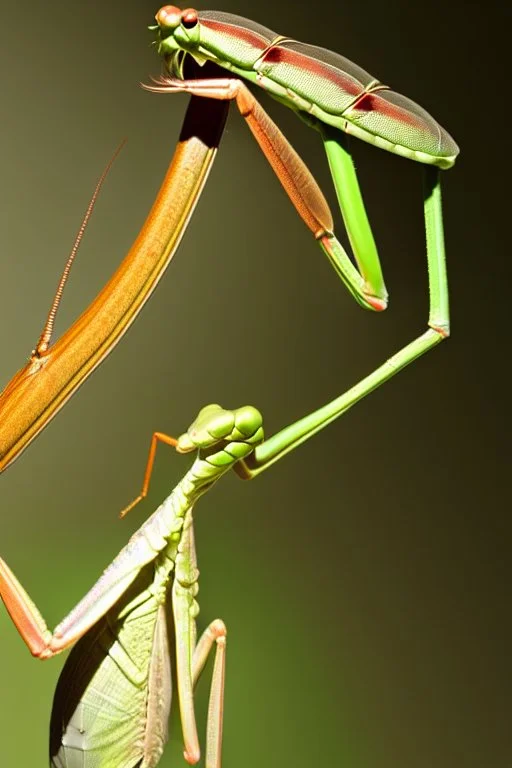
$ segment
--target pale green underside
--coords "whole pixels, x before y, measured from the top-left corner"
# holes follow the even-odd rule
[[[57,768],[134,768],[142,759],[141,768],[152,768],[158,763],[167,739],[167,726],[171,701],[170,653],[167,637],[165,611],[161,603],[148,589],[153,579],[154,565],[150,564],[144,569],[123,598],[74,648],[65,665],[56,692],[51,724],[51,765]],[[157,681],[156,690],[149,685],[150,678]],[[158,668],[159,675],[152,675],[152,668]],[[123,619],[117,618],[121,606]],[[68,724],[62,733],[62,722]]]

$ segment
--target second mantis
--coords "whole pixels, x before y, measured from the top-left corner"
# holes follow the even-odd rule
[[[50,730],[50,765],[54,768],[153,768],[159,763],[167,738],[173,677],[176,681],[187,763],[196,764],[200,757],[193,693],[211,650],[216,648],[207,726],[206,768],[221,768],[226,628],[220,618],[210,623],[198,643],[196,637],[198,575],[192,516],[194,504],[231,469],[247,480],[268,468],[273,462],[260,461],[254,452],[265,445],[261,413],[250,405],[229,411],[214,403],[203,408],[185,434],[176,440],[156,432],[153,438],[141,494],[124,510],[124,514],[146,495],[158,440],[174,445],[179,453],[197,452],[196,460],[172,493],[134,535],[90,591],[52,633],[30,597],[4,561],[0,557],[0,593],[12,619],[33,655],[46,660],[78,642],[64,666],[54,699]],[[172,672],[170,657],[175,657],[176,669]],[[246,463],[252,455],[251,467]]]

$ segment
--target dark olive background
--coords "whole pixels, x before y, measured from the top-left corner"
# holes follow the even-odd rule
[[[509,288],[503,266],[510,246],[499,230],[506,174],[502,153],[507,93],[505,69],[498,66],[504,22],[493,3],[327,2],[316,5],[226,0],[222,9],[255,19],[284,34],[341,52],[429,110],[461,143],[461,160],[442,178],[454,335],[252,484],[229,477],[196,508],[197,539],[202,577],[200,627],[219,616],[229,629],[224,767],[341,765],[356,768],[496,768],[511,764],[509,648],[509,481],[508,409],[505,404]],[[138,490],[151,431],[182,432],[203,403],[218,401],[229,407],[251,402],[263,411],[268,435],[340,393],[424,329],[428,310],[419,167],[359,142],[354,151],[391,294],[390,310],[381,317],[365,313],[349,298],[291,207],[234,109],[215,166],[180,250],[158,289],[120,346],[1,480],[1,550],[53,627],[88,589],[110,559],[183,474],[189,460],[161,450],[149,501],[121,523],[116,513]],[[130,139],[109,178],[71,279],[57,326],[60,333],[90,301],[124,255],[144,219],[171,156],[187,101],[186,96],[160,97],[143,92],[137,84],[160,69],[146,29],[157,9],[149,0],[77,3],[52,1],[1,5],[2,106],[0,315],[1,385],[22,365],[35,343],[61,268],[95,180],[120,138]],[[42,664],[31,659],[2,608],[0,612],[0,719],[2,764],[26,768],[46,765],[48,723],[53,691],[63,657]],[[320,139],[285,109],[263,96],[264,102],[334,200]],[[181,735],[176,717],[162,766],[181,765]],[[208,684],[201,680],[198,709],[202,736]]]

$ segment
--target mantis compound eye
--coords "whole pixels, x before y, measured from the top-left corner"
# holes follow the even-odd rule
[[[182,13],[180,9],[171,5],[164,6],[156,13],[155,18],[160,28],[171,29],[175,29],[180,25]]]
[[[188,9],[183,11],[182,15],[181,20],[182,25],[187,29],[191,29],[197,25],[198,21],[198,15],[196,9]]]

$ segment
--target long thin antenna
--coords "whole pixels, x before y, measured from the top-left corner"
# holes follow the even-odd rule
[[[101,174],[89,203],[63,271],[45,324],[37,344],[32,354],[33,357],[40,357],[47,351],[50,344],[54,326],[55,319],[61,300],[65,285],[68,279],[71,268],[102,186],[115,160],[126,143],[126,138],[124,138],[115,151]]]

